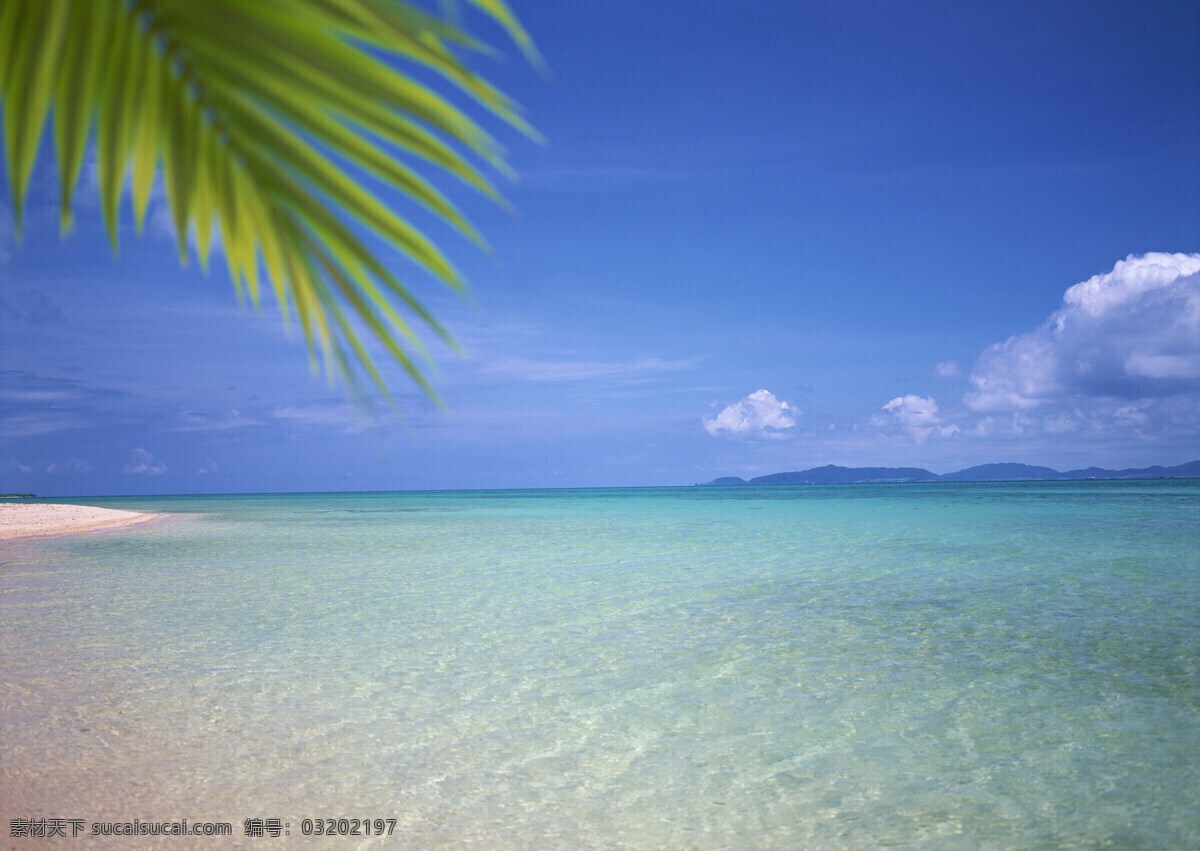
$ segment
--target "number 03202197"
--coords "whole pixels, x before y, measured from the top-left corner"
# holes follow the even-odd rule
[[[306,836],[359,836],[382,835],[391,836],[397,827],[397,819],[369,818],[305,818],[300,821],[301,833]]]

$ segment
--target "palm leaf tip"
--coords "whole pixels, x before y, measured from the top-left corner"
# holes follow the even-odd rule
[[[548,71],[548,67],[530,36],[503,0],[470,0],[474,5],[499,22],[522,52],[531,65],[544,72]]]
[[[413,323],[451,342],[449,335],[358,233],[371,230],[387,247],[462,293],[466,285],[441,248],[363,182],[366,178],[426,209],[486,252],[488,244],[424,171],[432,169],[464,182],[505,205],[476,161],[506,173],[502,149],[467,110],[454,105],[448,94],[399,69],[397,59],[435,72],[470,97],[474,109],[537,138],[514,103],[471,70],[461,55],[487,48],[460,27],[396,0],[0,0],[0,91],[5,165],[18,229],[43,127],[52,110],[60,181],[60,228],[70,230],[73,198],[89,145],[95,145],[100,209],[115,251],[125,187],[131,187],[133,218],[141,233],[156,180],[161,180],[183,263],[187,261],[189,232],[203,266],[215,242],[219,247],[235,289],[257,303],[260,273],[266,276],[285,317],[297,315],[312,353],[355,386],[358,368],[378,387],[383,377],[357,328],[374,338],[382,351],[431,397],[436,396],[417,360],[425,355]],[[498,24],[535,66],[542,63],[527,33],[502,0],[469,0]]]

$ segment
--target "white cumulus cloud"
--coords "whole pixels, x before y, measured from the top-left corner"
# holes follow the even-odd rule
[[[159,475],[166,472],[168,468],[165,464],[157,461],[152,453],[141,447],[132,450],[130,463],[124,466],[124,472],[128,474]]]
[[[1063,305],[1038,328],[989,347],[980,355],[970,378],[973,390],[963,398],[967,406],[977,411],[1026,411],[1082,399],[1149,400],[1200,393],[1200,254],[1152,253],[1119,261],[1111,271],[1070,287],[1064,294]]]
[[[708,433],[715,436],[723,431],[733,435],[778,437],[796,425],[795,416],[801,412],[786,402],[778,399],[768,390],[760,389],[721,410],[715,417],[703,419],[703,425]]]
[[[946,438],[960,431],[957,425],[943,423],[939,415],[939,409],[935,398],[909,394],[904,396],[894,398],[881,408],[890,413],[892,422],[918,442],[922,442],[935,433]]]

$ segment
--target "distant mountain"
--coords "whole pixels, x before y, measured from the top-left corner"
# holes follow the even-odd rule
[[[1027,465],[1018,463],[993,463],[970,467],[953,473],[945,474],[940,478],[944,481],[997,481],[1030,480],[1057,480],[1069,477],[1067,475],[1048,467]]]
[[[1047,467],[1012,463],[997,463],[980,465],[940,476],[922,468],[900,468],[878,467],[851,468],[829,465],[804,471],[784,472],[757,477],[747,481],[738,477],[722,477],[700,485],[719,487],[765,485],[836,484],[947,482],[1075,480],[1099,479],[1200,478],[1200,460],[1171,467],[1157,466],[1119,470],[1111,470],[1095,467],[1063,473]]]
[[[799,484],[838,484],[894,482],[895,483],[936,481],[940,478],[930,471],[919,468],[889,468],[883,467],[849,468],[832,465],[803,471],[779,473],[753,478],[747,483],[752,485]]]
[[[1076,479],[1093,477],[1099,479],[1103,478],[1122,479],[1145,478],[1200,478],[1200,460],[1170,467],[1154,466],[1146,468],[1131,468],[1118,471],[1111,471],[1093,467],[1085,470],[1076,470],[1062,474],[1063,478]]]

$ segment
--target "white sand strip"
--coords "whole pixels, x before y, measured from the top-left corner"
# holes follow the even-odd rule
[[[86,506],[58,504],[17,504],[0,502],[0,540],[28,537],[36,537],[69,534],[114,528],[152,520],[163,515],[150,514],[126,510],[117,510]]]

